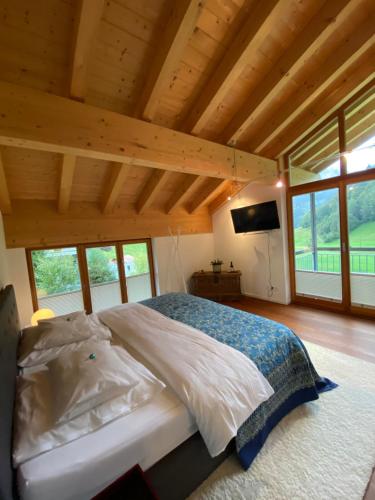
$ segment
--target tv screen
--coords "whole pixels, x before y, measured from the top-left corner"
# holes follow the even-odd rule
[[[231,210],[231,214],[235,232],[240,233],[270,230],[280,228],[279,220],[276,201],[272,201]]]

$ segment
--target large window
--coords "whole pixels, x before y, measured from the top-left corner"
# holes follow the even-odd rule
[[[375,98],[375,87],[368,85],[365,89],[351,99],[323,123],[292,148],[287,155],[289,170],[288,207],[289,212],[290,260],[292,299],[296,301],[364,314],[375,317]]]
[[[106,244],[80,245],[60,248],[38,249],[27,249],[27,256],[34,309],[45,308],[52,309],[57,316],[84,309],[88,312],[94,312],[126,302],[133,302],[143,300],[155,296],[155,283],[153,269],[151,240],[138,240],[137,241],[117,242]]]

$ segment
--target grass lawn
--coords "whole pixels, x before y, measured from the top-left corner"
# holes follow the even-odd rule
[[[351,231],[349,236],[350,246],[355,247],[375,247],[375,222],[368,222]],[[311,233],[310,229],[301,227],[294,230],[294,234],[296,250],[304,249],[309,247],[311,243]],[[318,236],[318,245],[326,247],[340,247],[339,239],[328,242],[323,242]]]
[[[364,247],[371,247],[375,248],[375,222],[370,222],[361,225],[351,232],[349,236],[350,246],[359,248]],[[351,272],[358,273],[366,273],[375,274],[375,249],[374,251],[364,252],[350,251],[350,264]],[[323,272],[341,272],[341,257],[338,251],[326,251],[318,251],[317,260],[317,270]],[[297,228],[294,233],[296,250],[308,249],[311,244],[311,233],[309,229],[305,228]],[[313,271],[313,254],[308,252],[296,256],[296,266],[297,270]],[[318,246],[336,248],[340,246],[339,239],[328,242],[324,242],[318,239]]]

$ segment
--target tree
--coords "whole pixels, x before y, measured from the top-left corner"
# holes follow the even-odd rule
[[[98,284],[116,280],[117,278],[116,268],[117,264],[113,266],[110,261],[111,255],[107,252],[99,248],[90,248],[87,253],[87,257],[89,273],[90,281],[91,284]]]
[[[43,255],[43,257],[38,256],[37,267],[35,270],[37,289],[48,294],[60,293],[78,290],[80,287],[80,281],[77,263],[75,257],[70,255],[62,256],[49,256]]]

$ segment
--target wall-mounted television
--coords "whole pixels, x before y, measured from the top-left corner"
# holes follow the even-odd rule
[[[262,203],[231,210],[231,214],[234,227],[235,233],[243,233],[259,231],[266,231],[280,228],[280,224],[278,214],[276,200],[268,202]]]

